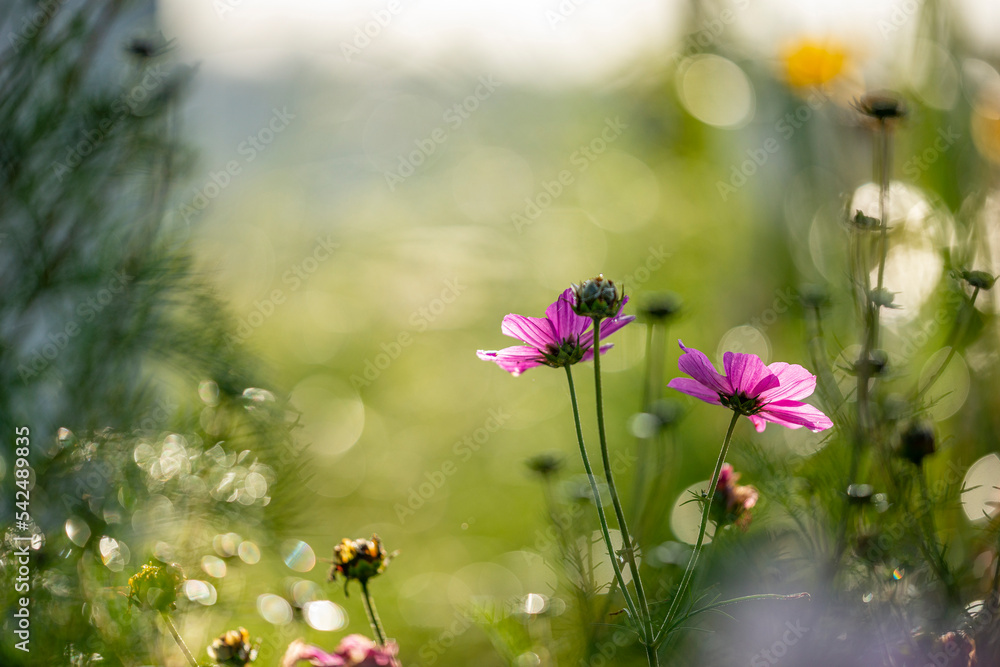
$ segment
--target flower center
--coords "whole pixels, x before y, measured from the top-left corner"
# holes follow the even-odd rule
[[[574,340],[568,339],[563,341],[558,347],[553,345],[548,346],[547,351],[542,352],[545,364],[554,367],[561,367],[575,364],[581,360],[586,350],[580,346],[578,338]]]
[[[757,397],[749,397],[743,392],[731,395],[719,394],[720,402],[722,405],[746,416],[757,414],[763,407]]]

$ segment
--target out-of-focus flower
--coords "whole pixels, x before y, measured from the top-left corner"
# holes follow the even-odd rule
[[[139,571],[128,580],[128,597],[130,606],[134,605],[144,609],[149,609],[162,612],[174,608],[177,597],[178,588],[184,580],[183,573],[179,566],[171,564],[155,564],[151,562],[143,565]]]
[[[932,427],[927,423],[916,421],[909,424],[900,436],[899,449],[899,455],[919,466],[925,457],[935,452],[935,436]]]
[[[978,271],[962,270],[958,275],[971,286],[983,290],[990,290],[996,282],[996,277],[989,273],[984,271]]]
[[[577,315],[600,319],[614,317],[620,312],[624,295],[620,294],[613,281],[605,278],[601,273],[595,278],[587,280],[579,285],[573,283],[572,287],[574,298],[573,310]]]
[[[716,524],[720,526],[731,523],[735,524],[745,531],[752,519],[751,509],[755,506],[759,496],[757,489],[752,486],[736,484],[741,474],[734,472],[731,464],[725,463],[721,469],[713,501],[712,514]]]
[[[788,46],[783,55],[786,79],[789,85],[796,88],[806,88],[826,85],[838,77],[844,70],[847,63],[847,52],[843,46],[833,41],[817,41],[805,39]]]
[[[679,296],[671,292],[666,292],[662,293],[657,293],[647,296],[643,303],[641,310],[642,314],[651,321],[663,321],[677,314],[682,309],[682,301]]]
[[[802,284],[799,290],[799,297],[803,307],[816,309],[823,308],[829,305],[830,301],[829,291],[825,286],[814,284]]]
[[[343,539],[340,544],[334,547],[333,562],[329,576],[330,581],[335,581],[339,575],[345,579],[345,594],[347,583],[352,580],[356,580],[363,584],[373,577],[383,572],[393,556],[387,553],[377,535],[373,535],[371,540],[360,538],[355,540]]]
[[[513,346],[497,351],[477,351],[478,358],[497,363],[502,369],[516,376],[531,368],[544,365],[557,368],[592,359],[594,354],[593,343],[592,318],[578,315],[574,311],[575,300],[573,288],[564,291],[555,302],[546,309],[546,318],[537,318],[513,314],[505,315],[501,329],[502,334],[524,341],[527,345]],[[629,298],[623,296],[614,317],[601,323],[601,334],[602,340],[635,319],[634,316],[620,314]],[[613,346],[609,344],[600,346],[602,355]]]
[[[815,432],[831,428],[833,422],[820,410],[799,400],[809,396],[815,391],[816,377],[800,366],[781,362],[765,365],[760,358],[752,354],[726,352],[724,356],[725,375],[720,375],[705,354],[678,341],[683,352],[679,360],[679,368],[692,378],[676,378],[667,383],[670,387],[709,403],[726,407],[749,418],[758,432],[763,432],[768,421],[793,429],[804,426]]]
[[[257,656],[257,649],[251,645],[249,634],[245,628],[241,627],[236,630],[230,630],[214,639],[207,649],[207,653],[217,664],[232,667],[245,667],[254,661]]]
[[[849,503],[857,505],[866,505],[871,503],[874,491],[874,488],[869,484],[850,484],[847,489],[847,496]]]
[[[857,210],[854,216],[848,220],[858,229],[864,231],[872,231],[880,228],[881,224],[879,219],[865,214],[861,211]]]
[[[396,656],[398,648],[395,642],[387,642],[385,646],[380,647],[368,638],[357,634],[344,637],[333,654],[328,653],[313,645],[307,644],[300,639],[293,641],[289,646],[282,660],[281,667],[292,667],[301,661],[307,661],[315,667],[402,667]]]
[[[561,469],[563,465],[563,460],[552,454],[539,454],[527,460],[526,465],[532,472],[537,474],[544,478],[547,478],[558,473]]]
[[[881,123],[905,118],[906,108],[901,98],[894,93],[887,91],[866,94],[855,101],[853,105],[856,110],[868,117]]]
[[[978,661],[975,640],[963,632],[949,632],[939,636],[935,636],[927,633],[920,633],[913,637],[919,653],[904,657],[901,663],[907,667],[921,667],[925,664],[931,664],[941,667],[977,667]],[[906,660],[908,656],[913,660]]]
[[[995,165],[1000,163],[1000,95],[981,96],[971,113],[970,126],[973,142],[980,154]]]

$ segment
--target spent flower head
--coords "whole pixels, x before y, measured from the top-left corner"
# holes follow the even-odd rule
[[[620,293],[615,283],[600,274],[596,277],[585,281],[578,285],[573,283],[572,288],[574,300],[573,311],[578,315],[598,319],[615,317],[622,308],[624,295]]]
[[[557,474],[563,468],[563,461],[559,456],[552,454],[545,453],[534,456],[526,461],[526,465],[530,471],[546,479]]]
[[[664,292],[662,293],[656,293],[646,296],[642,304],[641,313],[648,319],[654,321],[663,321],[677,314],[682,309],[682,300],[677,294],[670,292]]]
[[[395,554],[387,554],[378,535],[373,535],[371,539],[360,538],[353,540],[345,538],[334,548],[332,565],[329,576],[329,581],[335,581],[338,576],[343,577],[346,595],[347,589],[347,583],[353,579],[365,585],[369,579],[382,573]]]
[[[914,421],[909,424],[900,436],[898,454],[918,466],[922,465],[923,459],[936,451],[934,431],[930,424],[920,421]]]
[[[245,667],[256,660],[258,649],[251,644],[248,631],[240,626],[237,630],[231,630],[215,638],[207,649],[208,655],[219,665],[230,667]]]
[[[867,94],[854,101],[853,105],[855,109],[864,115],[881,123],[904,118],[907,112],[902,99],[895,93],[888,91],[881,91]]]
[[[516,376],[533,367],[544,366],[559,368],[592,359],[594,355],[592,317],[579,315],[574,312],[575,297],[571,288],[566,290],[546,310],[546,318],[537,318],[513,314],[504,317],[501,329],[503,334],[523,341],[526,345],[513,346],[497,351],[477,350],[477,356],[481,359],[497,363],[502,369]],[[629,299],[623,296],[614,316],[601,324],[601,334],[602,340],[635,319],[632,315],[622,315],[621,310]],[[611,348],[612,344],[600,345],[602,354]]]
[[[815,433],[830,428],[833,422],[820,410],[799,400],[809,396],[815,391],[816,377],[800,366],[779,361],[766,366],[760,358],[752,354],[726,352],[724,356],[725,375],[719,374],[705,354],[678,341],[683,352],[679,360],[679,369],[692,377],[672,379],[667,386],[712,404],[721,405],[749,418],[758,432],[763,432],[768,421],[793,429],[805,426]]]
[[[174,564],[157,564],[152,561],[143,565],[138,572],[128,580],[128,594],[129,606],[136,606],[140,608],[164,612],[174,608],[178,589],[184,580],[184,576],[180,567]]]

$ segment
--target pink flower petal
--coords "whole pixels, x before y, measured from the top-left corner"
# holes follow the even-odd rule
[[[679,359],[678,364],[681,371],[687,374],[702,384],[708,389],[721,394],[728,395],[733,393],[729,380],[717,372],[714,366],[705,354],[693,348],[686,348],[680,340],[678,342],[683,352]]]
[[[601,321],[601,336],[602,340],[619,330],[636,319],[634,315],[619,315],[614,318],[607,320]]]
[[[717,392],[711,390],[697,380],[690,378],[674,378],[669,382],[667,386],[674,389],[709,403],[717,405],[721,405],[719,395]]]
[[[548,319],[530,317],[514,314],[509,314],[503,318],[501,329],[502,334],[518,339],[541,350],[547,349],[551,345],[559,346],[559,338],[554,332],[552,323]]]
[[[768,369],[777,376],[780,383],[778,387],[767,390],[761,394],[761,398],[768,402],[783,400],[799,400],[809,397],[815,390],[817,377],[801,366],[782,362],[776,362],[769,365]]]
[[[300,661],[308,661],[315,667],[345,667],[346,661],[340,656],[326,653],[317,647],[306,643],[300,639],[295,639],[288,647],[281,663],[281,667],[293,667]]]
[[[724,366],[727,377],[734,393],[742,393],[749,397],[758,397],[762,391],[779,387],[779,380],[764,364],[758,356],[751,354],[727,352],[724,355]]]
[[[574,297],[572,288],[568,288],[546,309],[546,316],[552,323],[555,336],[560,340],[572,339],[581,335],[593,323],[590,318],[577,315],[573,310]]]
[[[580,361],[583,362],[592,360],[594,356],[594,351],[593,347],[591,347],[585,351]],[[607,344],[601,344],[601,354],[603,355],[613,347],[612,343]]]
[[[497,363],[502,369],[517,376],[526,370],[537,366],[544,365],[541,355],[535,348],[528,346],[513,346],[497,351],[490,351],[478,350],[477,355],[480,359]]]
[[[759,433],[765,431],[767,421],[758,415],[752,415],[747,417],[754,424],[755,430]],[[798,426],[792,426],[792,428],[798,428]]]
[[[769,421],[791,428],[798,428],[804,426],[815,433],[832,427],[833,423],[823,412],[808,404],[792,400],[782,400],[768,403],[757,415]]]

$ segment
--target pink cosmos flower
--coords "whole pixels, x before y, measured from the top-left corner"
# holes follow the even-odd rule
[[[686,347],[678,340],[683,353],[679,360],[679,369],[692,378],[674,378],[667,386],[710,403],[724,406],[748,417],[758,432],[763,432],[768,421],[794,429],[804,426],[815,433],[832,427],[832,422],[821,410],[800,401],[814,393],[817,378],[801,366],[780,362],[765,365],[757,355],[728,352],[724,355],[725,375],[719,374],[706,355],[695,349]]]
[[[380,647],[368,638],[358,634],[345,636],[333,654],[327,653],[317,647],[297,639],[290,644],[282,661],[282,667],[293,667],[300,661],[308,661],[315,667],[401,667],[401,663],[395,657],[399,647],[393,642],[388,642],[384,647]]]
[[[732,464],[724,463],[716,487],[716,493],[713,500],[715,519],[717,524],[733,522],[745,532],[752,519],[751,511],[759,499],[759,493],[756,487],[736,484],[741,474],[734,472]]]
[[[495,362],[504,370],[518,376],[526,370],[538,366],[561,367],[592,359],[594,355],[592,321],[590,317],[577,315],[573,310],[575,295],[571,288],[565,290],[554,303],[547,308],[545,318],[537,318],[508,313],[503,320],[501,332],[528,344],[509,347],[498,351],[477,350],[477,356],[481,359]],[[635,319],[633,315],[622,315],[622,309],[629,298],[622,297],[622,306],[615,317],[603,320],[600,326],[602,340]],[[609,344],[600,346],[602,354],[613,346]]]

